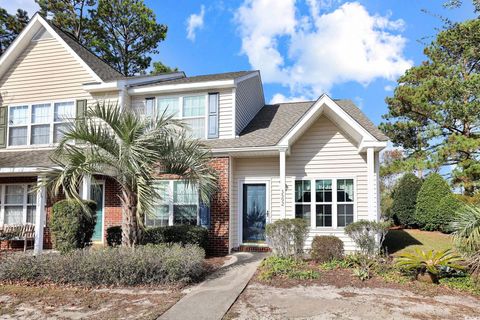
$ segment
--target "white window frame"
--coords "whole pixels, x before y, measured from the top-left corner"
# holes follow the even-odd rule
[[[295,177],[294,182],[294,186],[296,181],[310,180],[311,186],[311,207],[310,228],[320,230],[342,230],[346,227],[338,226],[338,215],[337,204],[353,204],[353,222],[356,222],[358,218],[357,205],[358,201],[357,182],[357,177],[353,176],[320,176],[318,177]],[[354,197],[353,202],[337,202],[337,180],[349,180],[347,179],[353,180],[353,187]],[[328,227],[316,226],[316,204],[332,204],[332,226]],[[316,180],[332,180],[332,202],[317,202],[316,195]],[[300,202],[296,202],[295,193],[295,187],[293,188],[294,196],[294,214],[296,214],[296,204],[305,204]]]
[[[55,103],[73,103],[74,111],[74,116],[76,112],[76,101],[71,99],[63,99],[65,100],[45,101],[33,102],[10,105],[8,106],[7,115],[7,135],[6,140],[7,148],[11,149],[34,148],[39,148],[53,146],[59,144],[54,142],[54,129],[56,124],[68,123],[68,120],[62,121],[55,121],[54,116],[54,109]],[[38,125],[49,125],[49,143],[45,144],[37,144],[33,145],[31,139],[32,130],[32,126],[36,126]],[[49,104],[50,108],[49,121],[40,123],[32,123],[33,105],[40,105],[42,104]],[[11,125],[10,122],[10,112],[11,108],[21,107],[23,106],[27,106],[27,124]],[[22,145],[10,145],[10,128],[14,128],[18,127],[27,127],[27,135],[26,144]]]
[[[162,202],[167,202],[163,204],[164,205],[168,205],[169,209],[168,222],[168,226],[174,226],[174,205],[182,205],[182,203],[174,203],[174,182],[181,182],[185,180],[181,180],[175,179],[177,180],[157,180],[154,184],[160,184],[165,182],[169,182],[166,189],[167,195],[167,199],[161,199]],[[196,201],[197,211],[197,221],[196,225],[199,226],[200,224],[200,199],[201,198],[197,197],[197,203]],[[149,217],[145,216],[145,223],[146,227],[160,227],[153,225],[154,226],[147,225],[147,220]],[[189,203],[185,205],[191,205]],[[162,205],[160,203],[157,205]]]
[[[0,184],[0,226],[8,225],[5,222],[5,207],[14,206],[22,206],[23,210],[22,211],[22,224],[27,224],[27,208],[30,207],[36,208],[36,202],[33,204],[28,204],[28,186],[35,186],[35,182],[30,183],[12,183]],[[23,187],[23,199],[22,204],[6,204],[6,187],[9,186],[19,186],[19,185]]]
[[[172,118],[177,119],[199,119],[204,118],[204,132],[203,136],[198,139],[208,139],[208,92],[204,93],[192,93],[180,95],[170,95],[152,96],[145,98],[144,104],[146,109],[147,100],[151,99],[154,100],[154,105],[153,116],[161,116],[158,112],[158,106],[157,108],[158,99],[178,99],[179,103],[179,111],[177,115]],[[184,106],[183,101],[185,97],[196,97],[199,96],[204,96],[204,116],[194,116],[184,117],[183,114],[184,110]]]

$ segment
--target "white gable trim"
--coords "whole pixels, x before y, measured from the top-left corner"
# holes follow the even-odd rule
[[[317,117],[324,112],[324,106],[328,108],[344,120],[348,126],[352,129],[362,137],[362,141],[367,141],[378,142],[378,140],[364,128],[354,119],[349,115],[334,101],[327,95],[323,93],[319,98],[305,115],[301,119],[280,141],[277,145],[287,147],[291,144],[290,143],[294,138],[301,130],[305,126],[310,124],[311,120]]]
[[[37,12],[28,24],[20,34],[9,47],[0,59],[0,79],[28,45],[35,34],[39,31],[42,26],[58,41],[62,44],[65,49],[73,56],[96,81],[103,82],[102,80],[78,55],[55,31]]]

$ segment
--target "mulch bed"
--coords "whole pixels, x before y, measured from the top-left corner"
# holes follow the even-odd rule
[[[321,276],[317,279],[304,280],[290,279],[283,277],[276,277],[270,280],[261,280],[259,277],[260,271],[257,271],[251,282],[253,282],[280,288],[289,288],[297,286],[333,286],[339,288],[349,287],[360,288],[381,288],[406,290],[427,296],[448,295],[448,294],[470,296],[478,299],[479,297],[466,292],[447,287],[443,285],[438,285],[423,283],[412,279],[406,283],[400,283],[387,280],[379,276],[375,276],[367,280],[362,281],[353,275],[351,269],[345,269],[340,268],[331,270],[319,270]]]

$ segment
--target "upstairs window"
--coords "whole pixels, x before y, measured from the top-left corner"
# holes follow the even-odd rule
[[[9,107],[8,118],[8,146],[47,145],[59,142],[68,126],[68,122],[72,121],[75,117],[76,110],[74,101],[68,102],[60,102],[12,106]]]
[[[192,137],[201,139],[205,139],[207,136],[207,122],[212,122],[212,133],[208,133],[208,137],[214,137],[218,136],[218,125],[213,123],[214,121],[218,122],[218,98],[216,94],[215,96],[217,99],[211,103],[216,103],[217,108],[212,108],[211,116],[212,120],[208,120],[207,105],[209,95],[205,94],[198,95],[192,95],[184,96],[147,98],[145,101],[145,115],[148,117],[160,116],[164,114],[168,116],[172,116],[177,119],[181,119],[189,128]]]

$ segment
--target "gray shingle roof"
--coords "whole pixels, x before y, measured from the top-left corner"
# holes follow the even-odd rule
[[[142,87],[149,86],[165,85],[178,84],[183,84],[203,82],[211,81],[228,80],[233,80],[240,77],[253,73],[257,72],[259,71],[239,71],[235,72],[231,72],[212,74],[187,77],[180,78],[168,80],[160,80],[156,82],[149,83],[148,85],[141,85]]]
[[[78,54],[83,61],[104,81],[110,81],[117,80],[125,78],[125,76],[93,53],[82,45],[67,32],[64,31],[52,23],[47,21],[50,25],[65,42],[71,47],[74,52]]]
[[[17,167],[50,167],[55,164],[50,160],[50,155],[52,152],[52,150],[38,149],[40,150],[11,151],[0,152],[0,167],[16,168]]]
[[[285,103],[264,106],[241,133],[237,139],[226,139],[210,140],[204,141],[208,146],[215,149],[246,147],[258,147],[273,146],[277,144],[313,105],[316,101],[305,101],[307,102]],[[383,134],[366,116],[359,108],[355,106],[351,100],[334,100],[342,109],[377,139],[381,141],[387,141],[388,137]]]

